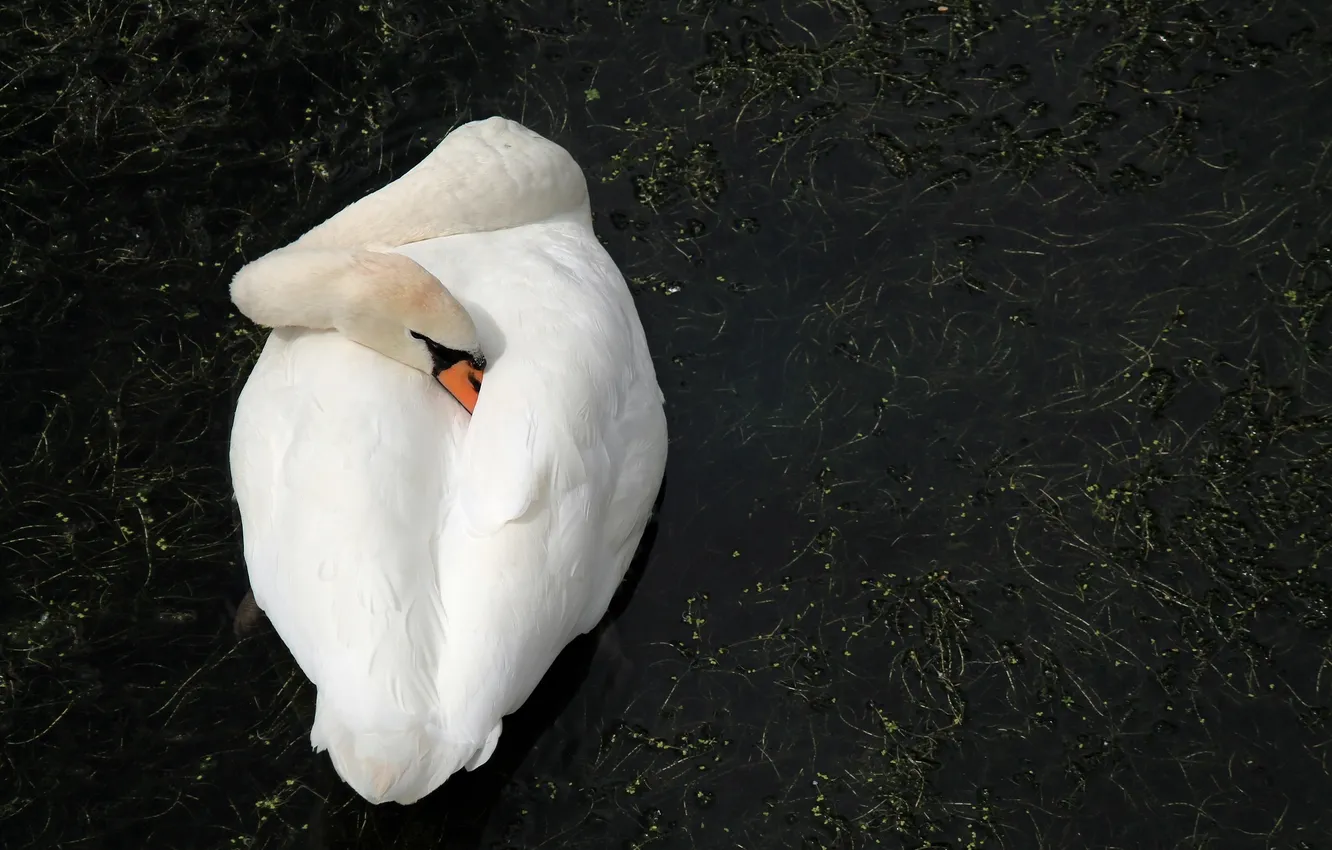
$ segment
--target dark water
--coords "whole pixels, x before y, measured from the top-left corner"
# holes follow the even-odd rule
[[[1318,3],[1132,0],[923,3],[319,3],[20,3],[0,10],[0,100],[4,268],[0,281],[0,622],[0,845],[10,848],[1317,848],[1329,833],[1332,439],[1328,303],[1332,295],[1332,8]],[[600,235],[632,284],[667,396],[673,439],[665,500],[645,566],[610,629],[574,645],[506,734],[494,761],[411,808],[364,805],[307,746],[314,694],[272,632],[236,642],[229,616],[246,587],[225,458],[231,408],[263,337],[230,309],[225,286],[236,269],[407,170],[456,124],[498,112],[566,145],[588,172]]]

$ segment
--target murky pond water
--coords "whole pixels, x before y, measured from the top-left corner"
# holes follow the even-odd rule
[[[1327,308],[1332,287],[1332,118],[1332,11],[1291,2],[735,3],[483,4],[327,3],[316,12],[243,0],[6,6],[0,128],[6,258],[0,291],[0,551],[7,565],[0,602],[0,833],[5,847],[804,847],[1315,847],[1328,832],[1329,570],[1332,459]],[[456,124],[493,113],[518,119],[570,149],[588,175],[599,235],[630,281],[667,397],[672,443],[665,495],[650,545],[608,628],[573,645],[506,732],[494,760],[411,808],[366,806],[308,746],[314,692],[271,631],[237,643],[229,619],[246,586],[225,454],[234,399],[263,338],[226,300],[234,270],[406,171]]]

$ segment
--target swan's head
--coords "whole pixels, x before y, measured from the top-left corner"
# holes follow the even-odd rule
[[[391,358],[435,377],[470,413],[478,399],[486,363],[479,346],[475,325],[466,311],[435,276],[404,255],[365,250],[354,253],[349,277],[355,288],[348,300],[353,306],[339,328],[344,335]]]

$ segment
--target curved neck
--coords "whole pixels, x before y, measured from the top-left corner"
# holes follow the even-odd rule
[[[543,221],[561,214],[588,208],[587,185],[581,169],[564,148],[507,119],[492,118],[463,125],[446,136],[436,148],[406,174],[381,189],[352,204],[291,243],[287,248],[347,248],[383,244],[395,247],[432,238],[505,229]]]
[[[326,329],[338,326],[338,310],[349,293],[330,293],[327,287],[342,279],[357,250],[379,245],[395,247],[438,237],[506,229],[579,212],[591,217],[586,182],[581,169],[565,149],[510,120],[493,118],[462,125],[448,135],[426,158],[397,180],[345,208],[293,242],[244,266],[232,280],[232,302],[252,321],[268,327],[297,326]]]

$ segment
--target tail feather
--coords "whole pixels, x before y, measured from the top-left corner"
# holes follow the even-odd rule
[[[367,801],[376,804],[394,802],[405,805],[416,802],[442,785],[452,774],[465,767],[470,769],[484,762],[498,737],[498,726],[488,739],[466,741],[446,738],[437,724],[429,720],[414,722],[401,729],[354,730],[321,705],[317,705],[315,721],[311,733],[311,743],[316,751],[327,751],[339,776]]]

